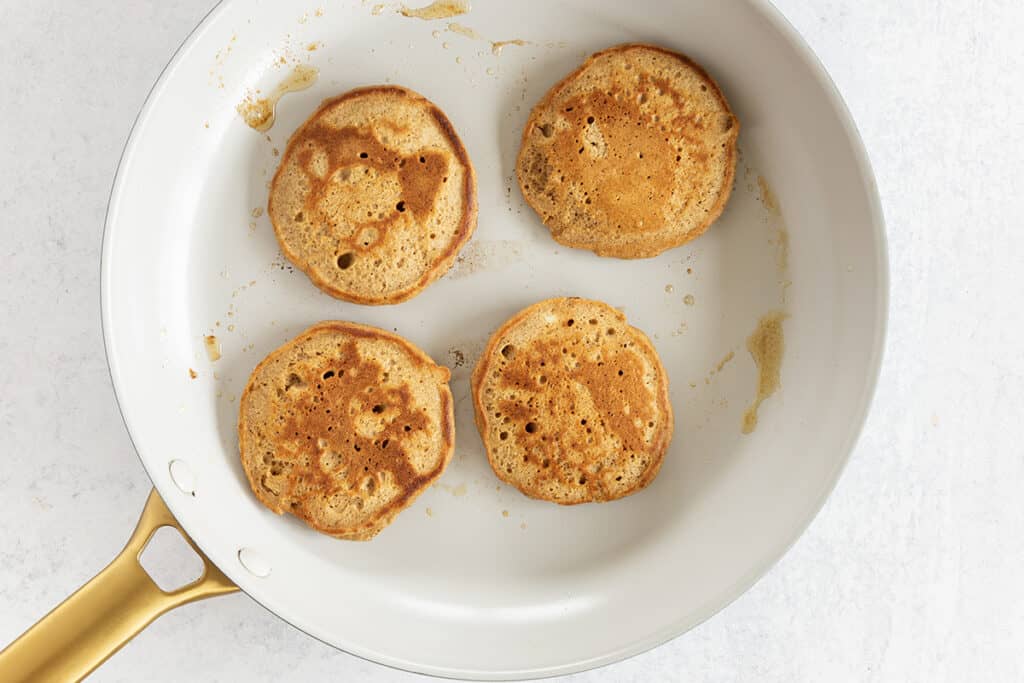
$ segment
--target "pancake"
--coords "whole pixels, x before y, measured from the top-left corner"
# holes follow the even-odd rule
[[[454,449],[453,399],[447,383],[451,374],[408,341],[390,332],[349,322],[320,322],[271,353],[255,368],[242,395],[238,431],[242,465],[256,498],[276,514],[291,513],[318,531],[343,539],[368,540],[384,528],[444,471]]]
[[[556,298],[533,304],[510,319],[494,334],[473,373],[472,384],[476,421],[491,465],[498,477],[531,497],[566,505],[619,499],[646,487],[656,477],[673,433],[673,415],[668,393],[668,377],[650,341],[639,329],[629,326],[623,314],[601,302],[576,298]]]
[[[324,102],[291,137],[271,186],[267,209],[283,254],[321,289],[334,297],[361,304],[392,304],[410,299],[449,270],[462,246],[470,239],[477,222],[476,175],[461,141],[444,113],[424,97],[398,86],[377,86],[354,90]]]
[[[739,125],[719,87],[702,68],[685,56],[655,46],[634,44],[611,48],[588,57],[582,66],[553,87],[533,109],[524,130],[516,170],[522,194],[560,244],[592,251],[599,255],[623,258],[648,258],[698,237],[718,218],[727,203],[734,179]]]

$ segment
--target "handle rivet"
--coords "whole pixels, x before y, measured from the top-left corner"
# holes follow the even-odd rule
[[[271,571],[271,566],[259,553],[249,548],[241,548],[238,552],[238,559],[242,566],[253,575],[260,578],[264,578],[270,575]]]
[[[183,460],[175,459],[170,462],[169,467],[171,478],[179,490],[188,495],[195,496],[195,477],[190,467]]]

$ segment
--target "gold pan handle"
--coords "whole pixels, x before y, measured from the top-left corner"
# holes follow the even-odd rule
[[[106,568],[38,622],[0,653],[0,680],[11,683],[53,681],[65,682],[82,680],[155,619],[167,611],[190,602],[238,590],[236,586],[200,551],[180,526],[154,488],[150,494],[136,528],[124,549]],[[165,526],[175,527],[203,561],[204,571],[196,581],[170,592],[161,591],[139,563],[139,556],[156,530]]]

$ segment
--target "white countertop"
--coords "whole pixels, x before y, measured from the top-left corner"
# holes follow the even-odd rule
[[[1003,0],[972,4],[929,1],[778,0],[777,4],[814,48],[840,87],[862,132],[876,172],[888,225],[892,268],[891,326],[881,383],[864,435],[836,491],[808,532],[772,571],[732,606],[683,637],[626,662],[570,678],[591,681],[1024,681],[1024,283],[1024,97],[1022,93],[1024,4]],[[105,206],[122,144],[150,86],[175,48],[208,9],[212,0],[153,0],[113,3],[88,0],[72,3],[4,3],[0,71],[2,258],[0,303],[0,646],[10,641],[106,564],[120,549],[151,487],[118,415],[104,357],[99,318],[99,249]],[[184,607],[162,617],[97,672],[97,681],[403,680],[417,678],[341,653],[295,630],[241,594]]]

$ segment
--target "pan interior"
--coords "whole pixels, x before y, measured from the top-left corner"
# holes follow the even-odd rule
[[[885,312],[884,238],[875,192],[862,148],[838,95],[808,50],[766,3],[685,1],[477,3],[468,14],[433,21],[403,16],[395,5],[235,2],[220,4],[188,40],[159,81],[137,122],[119,170],[106,225],[103,278],[104,327],[116,393],[140,457],[172,511],[210,558],[255,599],[315,637],[373,660],[428,673],[489,678],[565,673],[627,656],[683,632],[723,607],[764,573],[804,529],[832,488],[860,430],[877,372]],[[717,79],[742,124],[735,189],[723,218],[697,241],[648,260],[620,261],[558,246],[522,200],[512,170],[522,128],[532,104],[592,51],[630,40],[652,42],[688,53]],[[347,319],[398,331],[451,369],[457,424],[457,452],[443,478],[371,543],[338,542],[261,508],[248,489],[237,455],[237,400],[252,369],[264,355],[309,325],[323,319]],[[373,83],[398,83],[422,93],[443,108],[462,137],[479,175],[480,226],[451,273],[406,304],[374,308],[342,303],[319,292],[281,256],[265,213],[267,186],[290,134],[325,97]],[[577,294],[617,305],[651,337],[669,373],[677,432],[658,478],[647,490],[616,503],[565,508],[527,499],[493,477],[473,422],[468,376],[490,333],[513,313],[538,299]],[[781,390],[762,404],[758,429],[742,434],[743,416],[756,395],[758,371],[746,343],[763,315],[785,313]],[[281,99],[273,127],[263,134],[247,126],[235,106],[270,94],[298,65],[318,68],[316,83]],[[191,470],[196,495],[185,495],[173,484],[168,465],[176,459]],[[268,572],[259,578],[238,562],[241,550]],[[212,362],[204,339],[215,335],[222,357]]]

